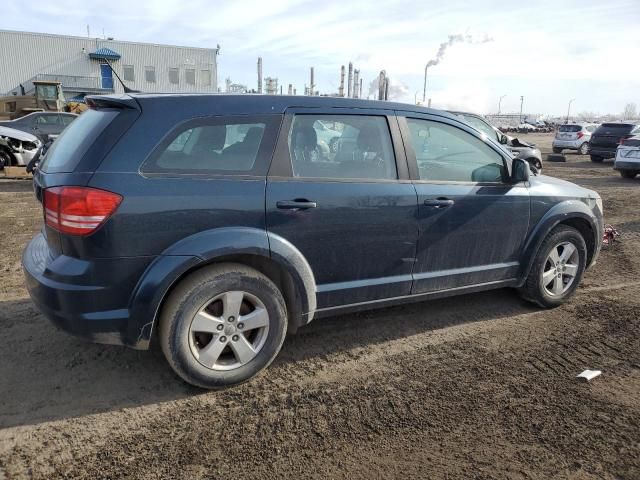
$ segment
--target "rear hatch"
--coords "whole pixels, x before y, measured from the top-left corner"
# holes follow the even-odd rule
[[[561,125],[558,130],[557,135],[556,133],[556,138],[560,140],[576,140],[584,135],[582,132],[582,126],[578,125]]]
[[[78,119],[71,123],[55,141],[41,160],[40,164],[34,174],[33,184],[36,197],[42,205],[46,190],[53,192],[59,191],[61,187],[85,187],[89,182],[93,174],[107,154],[122,135],[133,123],[140,113],[138,103],[131,97],[123,96],[121,97],[97,97],[93,100],[89,97],[88,102],[90,109],[80,115]],[[43,215],[45,219],[45,227],[43,231],[51,252],[55,256],[63,252],[60,230],[52,227],[51,216],[47,217],[43,204]]]
[[[598,127],[593,134],[590,141],[591,146],[602,147],[613,150],[625,139],[628,138],[630,133],[635,125],[622,123],[605,123]]]

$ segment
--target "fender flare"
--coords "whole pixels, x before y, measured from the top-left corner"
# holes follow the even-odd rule
[[[579,200],[567,200],[553,206],[537,223],[535,227],[529,234],[523,250],[523,256],[524,260],[521,268],[519,286],[523,284],[527,277],[531,269],[536,256],[543,242],[550,232],[559,224],[572,219],[579,219],[586,220],[589,224],[594,234],[593,242],[595,246],[593,258],[597,255],[600,246],[602,233],[599,220],[588,206]]]
[[[308,262],[299,250],[284,238],[269,233],[262,229],[247,227],[227,227],[199,232],[183,239],[168,248],[147,267],[132,294],[130,302],[131,319],[126,335],[125,343],[139,349],[147,349],[162,301],[176,282],[191,270],[205,265],[218,258],[231,255],[246,254],[270,259],[287,271],[293,280],[296,298],[300,303],[302,318],[298,320],[298,324],[305,324],[312,320],[316,307],[316,288],[314,275]]]

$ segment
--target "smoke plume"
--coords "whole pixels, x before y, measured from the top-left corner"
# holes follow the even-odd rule
[[[455,35],[449,35],[447,41],[440,44],[438,51],[435,58],[431,60],[427,63],[427,67],[438,65],[443,58],[447,49],[455,43],[459,43],[480,44],[487,43],[493,41],[492,38],[485,34],[483,38],[479,40],[474,40],[472,36],[468,35],[457,34]]]

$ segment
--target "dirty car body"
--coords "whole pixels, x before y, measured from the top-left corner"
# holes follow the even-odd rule
[[[319,317],[489,289],[524,286],[545,240],[560,224],[580,232],[586,244],[584,266],[592,264],[598,255],[603,231],[601,198],[595,192],[545,176],[530,174],[526,161],[516,159],[496,141],[447,112],[395,103],[337,98],[233,95],[131,95],[90,98],[91,107],[55,141],[34,176],[35,196],[44,203],[45,225],[24,251],[23,262],[29,293],[40,309],[60,328],[94,341],[145,349],[180,287],[212,271],[255,272],[248,283],[267,282],[281,292],[286,306],[287,329],[292,332]],[[327,161],[310,153],[320,147],[313,125],[317,120],[331,122],[341,132],[357,129],[356,141],[344,145]],[[82,197],[89,209],[110,204],[101,214],[65,208],[66,202]],[[219,329],[241,339],[233,325],[224,323]],[[246,297],[268,309],[269,297],[258,303],[255,292]],[[174,331],[160,328],[162,337]]]

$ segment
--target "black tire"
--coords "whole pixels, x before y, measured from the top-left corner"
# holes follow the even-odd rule
[[[638,173],[638,171],[625,170],[621,170],[620,173],[622,177],[627,179],[631,179],[635,178]]]
[[[560,154],[563,150],[562,148],[554,147],[552,149],[553,153],[558,154]]]
[[[599,163],[603,162],[603,157],[594,155],[590,155],[590,158],[592,162]]]
[[[278,354],[284,341],[287,329],[287,313],[284,299],[280,291],[272,281],[258,271],[243,265],[230,263],[210,266],[197,271],[187,277],[174,289],[165,302],[159,320],[159,341],[163,352],[169,364],[180,377],[190,384],[207,389],[218,389],[242,383],[249,380],[270,364]],[[215,370],[200,363],[192,352],[190,327],[194,316],[211,299],[226,292],[240,290],[256,297],[261,301],[268,314],[268,328],[265,341],[258,353],[247,363],[230,370]],[[211,341],[217,341],[217,337],[213,337]]]
[[[588,142],[583,142],[585,143],[581,144],[577,152],[580,155],[587,155],[589,151],[589,146]]]
[[[573,295],[580,282],[586,266],[587,250],[584,239],[578,230],[568,226],[560,225],[551,231],[540,247],[537,253],[528,276],[523,286],[519,290],[520,295],[526,300],[535,303],[544,308],[553,308],[562,304]],[[561,294],[553,296],[549,295],[543,285],[542,275],[549,255],[552,249],[565,242],[572,243],[577,249],[579,261],[576,275],[572,283],[566,291]]]
[[[0,170],[3,170],[5,166],[11,166],[12,162],[12,155],[3,148],[0,148]]]

